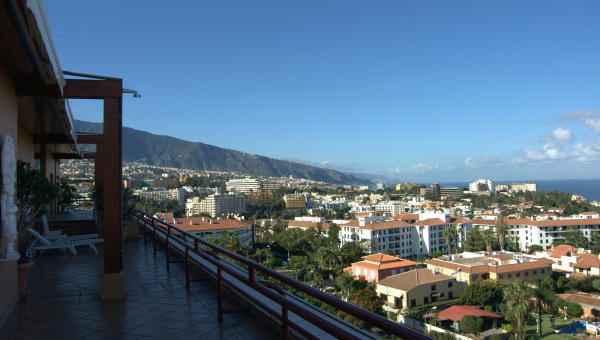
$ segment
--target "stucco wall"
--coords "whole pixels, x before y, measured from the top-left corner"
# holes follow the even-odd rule
[[[18,110],[17,99],[13,85],[12,79],[8,75],[4,69],[0,66],[0,135],[3,136],[7,134],[11,135],[16,144],[18,140],[18,130],[17,126],[18,116]],[[17,266],[16,261],[0,261],[0,327],[12,309],[12,307],[17,300]]]
[[[387,296],[387,302],[394,305],[395,297],[402,298],[402,305],[397,308],[404,309],[410,308],[411,299],[416,299],[416,306],[423,305],[424,303],[424,297],[429,297],[429,303],[431,303],[431,292],[443,293],[444,297],[438,297],[437,301],[449,300],[449,292],[452,292],[453,298],[457,298],[464,295],[465,284],[454,280],[447,280],[439,282],[424,284],[416,287],[407,292],[394,288],[381,285],[377,285],[376,291],[379,295],[384,294]],[[432,292],[431,288],[432,283],[436,285],[436,289]],[[448,282],[452,281],[452,287],[448,287]]]
[[[33,168],[34,164],[34,155],[35,151],[33,141],[33,136],[20,126],[17,126],[18,135],[16,149],[17,159],[29,163]]]

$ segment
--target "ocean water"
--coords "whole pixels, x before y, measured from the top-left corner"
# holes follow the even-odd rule
[[[573,194],[578,194],[590,200],[600,201],[600,179],[572,179],[568,180],[529,180],[507,181],[497,181],[497,183],[525,182],[530,181],[538,183],[538,191],[561,191]],[[469,182],[446,182],[448,183],[441,182],[441,186],[447,186],[468,187]]]

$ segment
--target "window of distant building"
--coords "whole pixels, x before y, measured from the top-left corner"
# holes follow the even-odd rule
[[[416,299],[411,299],[411,307],[415,306],[416,304]]]
[[[431,289],[432,291],[436,290],[436,285],[431,285]]]
[[[454,287],[453,286],[453,281],[449,281],[448,284],[448,288]]]

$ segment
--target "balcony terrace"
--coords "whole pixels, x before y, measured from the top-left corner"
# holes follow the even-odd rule
[[[244,309],[226,315],[221,324],[216,317],[216,297],[214,284],[209,281],[197,282],[186,291],[182,266],[171,266],[167,272],[164,256],[153,257],[152,247],[146,248],[142,240],[126,242],[124,248],[124,272],[127,276],[127,300],[101,301],[99,295],[100,288],[98,278],[103,268],[103,255],[84,250],[77,256],[59,252],[47,253],[35,259],[35,270],[31,271],[29,299],[20,302],[0,333],[0,339],[142,339],[149,338],[194,339],[262,339],[279,337],[275,327],[266,320]],[[225,309],[236,306],[239,302],[226,295],[224,302]]]
[[[58,338],[105,339],[152,338],[263,339],[271,337],[318,339],[376,339],[377,335],[355,327],[287,292],[281,287],[294,288],[369,322],[379,328],[407,339],[428,339],[424,335],[358,308],[240,256],[195,237],[157,219],[138,212],[137,216],[144,235],[136,240],[125,242],[123,248],[123,273],[127,278],[127,299],[107,301],[100,299],[100,284],[97,279],[103,269],[103,256],[89,251],[74,256],[56,251],[41,254],[36,260],[35,269],[31,274],[29,299],[20,302],[0,332],[0,339]],[[278,279],[279,283],[263,280],[259,276]]]

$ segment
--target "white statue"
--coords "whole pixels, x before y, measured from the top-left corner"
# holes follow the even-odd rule
[[[1,202],[2,242],[0,249],[0,254],[4,254],[4,259],[9,260],[15,260],[19,259],[19,253],[15,251],[15,242],[18,234],[17,230],[16,215],[18,208],[14,202],[16,179],[16,168],[15,149],[12,137],[9,134],[3,137],[2,146],[2,153],[1,157],[2,165],[2,183]]]

